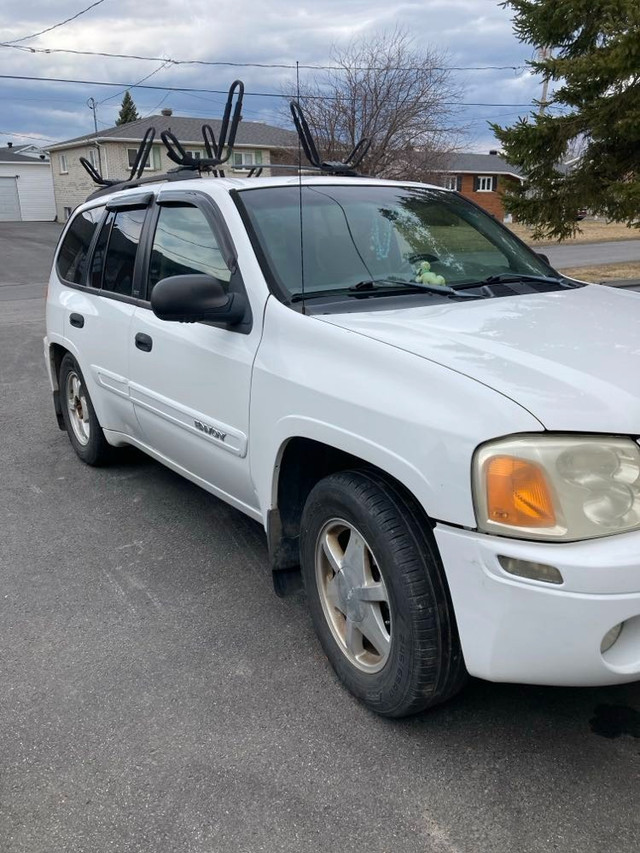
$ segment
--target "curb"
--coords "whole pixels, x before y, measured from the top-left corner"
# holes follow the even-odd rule
[[[636,287],[640,286],[640,279],[623,279],[621,280],[613,280],[601,281],[600,283],[608,286],[624,288]]]

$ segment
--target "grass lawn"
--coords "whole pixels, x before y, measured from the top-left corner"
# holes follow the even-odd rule
[[[565,268],[561,269],[563,274],[585,281],[600,282],[621,279],[640,279],[640,262],[629,262],[623,263],[600,265],[587,267],[571,268]]]
[[[531,237],[531,230],[523,225],[514,223],[507,226],[523,240],[537,247],[608,241],[629,240],[640,239],[640,228],[630,228],[623,224],[592,220],[584,220],[577,224],[580,230],[573,238],[569,238],[559,243],[555,241],[533,241]]]

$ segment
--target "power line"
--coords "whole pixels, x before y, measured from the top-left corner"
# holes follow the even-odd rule
[[[189,94],[194,92],[227,96],[228,91],[193,87],[181,87],[161,86],[145,84],[130,84],[119,82],[100,81],[65,78],[41,77],[22,75],[12,75],[0,74],[0,79],[5,79],[66,84],[100,86],[123,87],[127,89],[134,87],[160,91],[180,92]],[[532,103],[467,102],[456,101],[452,102],[440,102],[444,106],[505,107],[515,107],[530,108]],[[294,99],[294,94],[266,92],[245,92],[245,96],[280,98]],[[306,95],[302,100],[341,100],[334,96]]]
[[[74,15],[64,20],[42,30],[23,37],[6,42],[1,46],[15,46],[19,42],[25,41],[36,37],[58,28],[78,18],[105,1],[106,0],[97,0],[89,6],[83,9]],[[34,51],[36,50],[32,48],[17,48],[20,49],[28,49]]]
[[[118,97],[121,95],[126,93],[129,89],[138,87],[145,81],[149,79],[164,69],[170,62],[165,60],[159,67],[139,80],[138,82],[131,85],[120,92],[106,98],[97,103],[101,104]]]
[[[1,42],[0,47],[8,47],[31,53],[52,54],[62,53],[83,56],[97,56],[108,58],[128,59],[160,62],[165,61],[175,65],[193,65],[217,67],[255,68],[262,68],[296,70],[296,64],[219,61],[188,59],[168,59],[154,56],[71,49],[43,48],[35,48],[28,46],[17,45],[12,42]],[[306,70],[365,71],[387,70],[402,71],[424,70],[424,66],[413,66],[388,68],[380,66],[352,66],[309,64],[300,64],[298,68]],[[527,68],[526,64],[518,65],[452,66],[432,66],[428,70],[439,71],[465,71],[508,70],[515,71]]]

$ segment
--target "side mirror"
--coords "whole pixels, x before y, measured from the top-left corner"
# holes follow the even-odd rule
[[[225,291],[224,283],[215,277],[202,274],[190,274],[167,277],[161,280],[154,286],[151,295],[151,308],[156,316],[165,321],[191,322],[206,321],[228,325],[239,324],[245,316],[246,300],[241,294],[235,293],[230,294]]]
[[[541,252],[536,252],[536,255],[541,259],[549,266],[551,267],[551,265],[549,257],[545,254]]]

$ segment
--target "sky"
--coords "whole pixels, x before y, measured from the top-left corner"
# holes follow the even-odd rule
[[[15,47],[0,46],[0,144],[38,141],[44,146],[93,131],[94,116],[86,101],[92,97],[97,103],[98,128],[113,127],[126,86],[150,75],[146,83],[159,89],[130,88],[140,115],[157,113],[164,107],[171,107],[176,115],[216,118],[221,116],[225,98],[221,94],[168,92],[161,87],[185,87],[226,91],[236,76],[246,83],[243,118],[287,126],[277,98],[252,93],[281,93],[295,77],[291,69],[214,67],[174,64],[166,60],[199,60],[248,63],[320,65],[329,63],[332,46],[345,46],[350,40],[402,27],[412,33],[416,49],[436,48],[444,53],[452,66],[511,66],[505,70],[466,70],[453,72],[465,103],[491,104],[487,106],[460,106],[457,120],[466,128],[462,148],[485,153],[496,144],[487,120],[507,125],[530,112],[532,101],[541,96],[541,81],[524,66],[533,55],[532,48],[517,41],[512,28],[512,12],[492,0],[423,0],[390,4],[388,0],[243,0],[192,0],[181,5],[172,0],[104,0],[77,19],[33,38],[24,38],[73,16],[96,0],[30,0],[24,3],[0,3],[0,44],[20,40]],[[35,53],[28,49],[81,50],[158,57],[161,61],[83,56],[66,53]],[[46,78],[39,81],[8,79],[2,75]],[[53,82],[51,78],[90,81],[82,84]],[[124,84],[115,88],[95,84],[106,81]],[[317,72],[302,69],[301,78]]]

